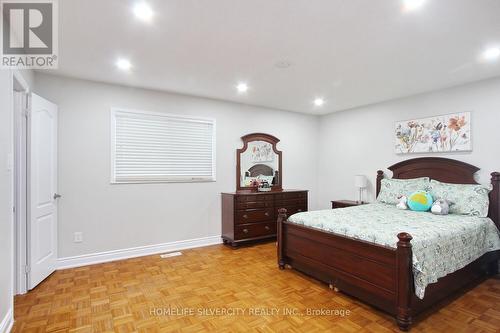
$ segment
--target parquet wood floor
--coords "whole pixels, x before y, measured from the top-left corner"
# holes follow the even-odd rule
[[[228,332],[398,332],[394,319],[341,293],[336,293],[323,284],[291,270],[279,271],[276,264],[274,242],[233,250],[220,245],[183,251],[184,256],[162,259],[157,255],[72,269],[57,271],[31,292],[15,298],[15,323],[13,332],[202,332],[208,331]],[[488,280],[447,304],[413,326],[412,332],[498,332],[500,327],[500,278]],[[311,308],[315,311],[326,310],[342,310],[350,313],[324,313],[310,314]],[[231,313],[203,313],[203,311],[234,311]]]

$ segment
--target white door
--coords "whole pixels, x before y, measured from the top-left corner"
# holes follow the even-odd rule
[[[57,250],[57,132],[58,111],[56,105],[34,94],[31,94],[31,108],[29,120],[28,157],[28,197],[29,201],[28,220],[28,273],[29,289],[33,288],[56,270]]]

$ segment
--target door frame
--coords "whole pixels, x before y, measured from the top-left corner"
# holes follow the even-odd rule
[[[13,295],[24,294],[28,291],[27,268],[27,251],[28,247],[27,238],[27,197],[28,193],[27,182],[27,176],[29,169],[27,155],[29,131],[27,122],[30,87],[19,71],[15,70],[12,73],[12,92],[13,136],[13,195],[14,200],[13,215],[13,228],[12,243],[14,256],[13,265],[13,282],[12,289]],[[23,95],[20,108],[16,106],[16,97],[14,92],[19,92]],[[23,160],[20,155],[21,153],[25,154]]]

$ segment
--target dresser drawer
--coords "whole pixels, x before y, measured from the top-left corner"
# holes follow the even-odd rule
[[[235,214],[235,219],[236,223],[242,224],[249,223],[255,223],[262,222],[274,219],[274,212],[272,208],[267,209],[243,210],[237,210]]]
[[[307,192],[291,192],[289,193],[280,193],[275,195],[275,200],[281,200],[298,199],[302,199],[307,198]]]
[[[274,205],[272,201],[262,201],[250,202],[244,201],[246,202],[236,202],[235,204],[235,208],[238,209],[260,209],[273,208]]]
[[[253,237],[270,236],[276,234],[276,222],[272,222],[262,223],[257,223],[245,225],[239,225],[235,227],[235,238],[238,239],[255,238]]]
[[[261,195],[240,195],[236,196],[236,202],[249,202],[268,201],[273,202],[273,195],[264,194],[266,195],[259,194]]]

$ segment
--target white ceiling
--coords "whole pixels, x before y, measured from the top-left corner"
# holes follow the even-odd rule
[[[452,86],[500,75],[500,62],[485,63],[478,60],[483,50],[490,45],[500,45],[500,0],[427,0],[423,7],[413,12],[403,12],[401,0],[182,0],[147,0],[156,13],[151,23],[144,23],[134,17],[132,11],[133,0],[60,0],[60,68],[56,73],[68,76],[207,97],[306,113],[322,114]],[[128,57],[134,66],[129,73],[118,70],[114,65],[118,57]],[[237,95],[235,86],[238,81],[248,82],[250,89],[246,95]],[[314,107],[312,101],[319,95],[327,100],[322,108]],[[275,68],[275,62],[288,60],[293,65],[286,69]]]

